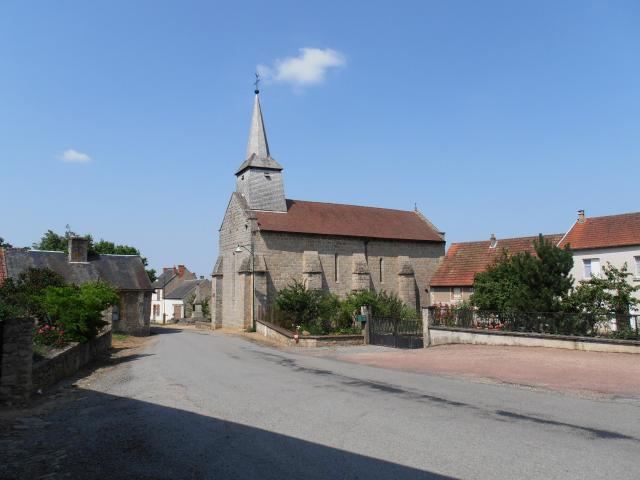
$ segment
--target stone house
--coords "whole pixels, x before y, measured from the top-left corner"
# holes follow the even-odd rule
[[[538,236],[498,239],[492,234],[490,239],[486,241],[464,242],[451,244],[446,254],[430,282],[430,299],[432,304],[456,304],[468,300],[472,294],[475,275],[486,270],[491,265],[497,261],[505,253],[512,255],[524,252],[535,253],[533,242]],[[544,237],[555,244],[562,238],[562,234],[544,235]]]
[[[640,212],[596,217],[586,217],[584,210],[580,210],[576,221],[559,242],[559,246],[569,245],[573,253],[574,266],[571,273],[576,281],[588,280],[593,276],[600,275],[602,267],[608,263],[620,269],[626,263],[630,272],[629,282],[635,285],[640,285]],[[640,290],[634,294],[640,299]]]
[[[165,302],[167,296],[184,282],[190,280],[194,280],[198,277],[183,265],[179,265],[176,267],[165,267],[160,276],[151,284],[154,290],[152,296],[150,318],[152,322],[161,324],[172,318],[181,318],[182,312],[176,317],[173,308],[173,302]]]
[[[251,325],[253,304],[260,317],[273,302],[278,292],[296,279],[304,282],[308,288],[334,293],[343,297],[351,292],[369,289],[397,293],[405,303],[418,310],[430,301],[425,291],[445,249],[444,234],[419,212],[286,199],[282,174],[283,167],[271,156],[265,131],[258,92],[256,93],[246,158],[236,171],[236,191],[232,193],[219,232],[219,254],[212,274],[213,278],[211,309],[214,326],[247,328]]]
[[[116,288],[120,297],[120,304],[112,307],[105,313],[105,317],[111,321],[113,331],[142,336],[149,335],[149,318],[151,302],[152,286],[140,257],[136,255],[118,255],[104,254],[89,256],[88,251],[89,240],[83,237],[71,237],[69,241],[69,252],[16,249],[4,249],[2,255],[3,261],[0,265],[0,278],[16,278],[29,268],[47,268],[58,273],[69,283],[79,285],[94,281],[102,281]]]

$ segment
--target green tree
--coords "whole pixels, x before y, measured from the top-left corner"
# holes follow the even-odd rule
[[[10,316],[17,317],[32,316],[43,322],[47,316],[45,311],[41,304],[41,298],[45,290],[49,287],[61,287],[65,285],[64,279],[57,273],[49,269],[42,269],[30,268],[20,274],[17,279],[9,278],[4,281],[0,286],[0,318],[5,318]]]
[[[121,245],[102,239],[95,243],[91,235],[85,235],[89,240],[88,253],[89,257],[95,256],[101,254],[136,255],[140,257],[144,266],[148,267],[148,259],[142,256],[137,248],[127,245]],[[42,237],[39,242],[33,244],[33,249],[43,250],[68,252],[68,244],[69,238],[77,234],[70,229],[68,224],[63,235],[58,234],[52,230],[48,230]],[[151,282],[155,281],[157,277],[156,269],[146,269],[147,274]]]
[[[0,237],[0,248],[12,248],[13,246],[9,243],[5,241],[3,237]]]
[[[568,247],[559,248],[541,235],[533,243],[536,256],[526,251],[510,256],[506,250],[499,260],[483,272],[476,274],[474,282],[474,293],[471,299],[472,303],[481,310],[505,312],[556,312],[562,310],[563,303],[573,285],[573,279],[570,274],[573,263],[572,254]]]
[[[114,288],[102,282],[90,282],[80,286],[70,285],[54,287],[48,287],[44,292],[41,298],[41,305],[50,317],[54,325],[65,332],[66,338],[73,341],[86,342],[96,336],[102,327],[108,324],[102,317],[104,310],[110,306],[118,304],[119,296]]]
[[[567,302],[568,309],[587,313],[595,316],[602,320],[606,319],[612,314],[616,315],[618,331],[630,328],[628,317],[631,309],[640,303],[634,295],[636,291],[640,290],[640,286],[634,286],[627,280],[632,274],[628,269],[626,262],[620,269],[608,263],[603,266],[601,275],[594,276],[586,281],[580,281],[577,287],[571,294]]]

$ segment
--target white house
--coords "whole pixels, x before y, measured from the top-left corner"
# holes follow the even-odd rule
[[[573,252],[574,265],[571,273],[577,282],[587,280],[595,275],[599,275],[603,266],[609,263],[619,269],[626,263],[630,272],[629,282],[635,285],[640,285],[640,212],[597,217],[586,217],[584,210],[580,210],[576,222],[560,241],[559,246],[569,245]],[[640,299],[640,291],[634,294]]]
[[[167,297],[185,281],[197,279],[196,275],[188,270],[183,264],[176,267],[172,267],[164,268],[162,273],[152,285],[154,289],[151,300],[151,322],[163,324],[168,320],[174,318],[181,318],[184,310],[179,310],[173,305],[176,303],[182,306],[183,302],[167,301]]]

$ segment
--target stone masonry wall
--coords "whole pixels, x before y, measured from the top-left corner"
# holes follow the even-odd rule
[[[152,292],[138,291],[120,291],[121,302],[120,311],[120,319],[116,327],[115,331],[137,336],[148,336],[150,333],[151,298]]]
[[[366,258],[372,290],[399,293],[399,274],[402,261],[409,261],[414,273],[413,279],[417,291],[416,308],[430,303],[427,289],[440,259],[445,253],[445,243],[386,240],[367,240],[356,238],[321,236],[270,232],[262,231],[256,237],[256,252],[263,255],[267,268],[267,282],[269,303],[275,298],[277,291],[285,287],[294,279],[303,280],[303,259],[305,251],[317,251],[322,268],[322,289],[344,297],[354,289],[353,281],[354,257]],[[409,279],[403,279],[402,286],[407,289],[410,283]]]
[[[2,343],[0,363],[0,403],[18,404],[26,402],[29,398],[32,386],[31,378],[32,370],[33,342],[32,338],[35,321],[30,318],[20,318],[16,319],[8,318],[0,323],[2,330]]]

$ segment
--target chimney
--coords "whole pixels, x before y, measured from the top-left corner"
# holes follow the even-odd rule
[[[492,233],[490,237],[490,248],[496,248],[497,244],[497,239],[494,233]]]
[[[185,271],[185,266],[183,265],[178,265],[178,274],[181,279],[184,275]]]
[[[585,211],[583,210],[578,210],[578,223],[582,224],[585,223]]]
[[[71,263],[84,263],[88,262],[88,253],[89,239],[86,237],[71,236],[68,241],[68,261]]]

